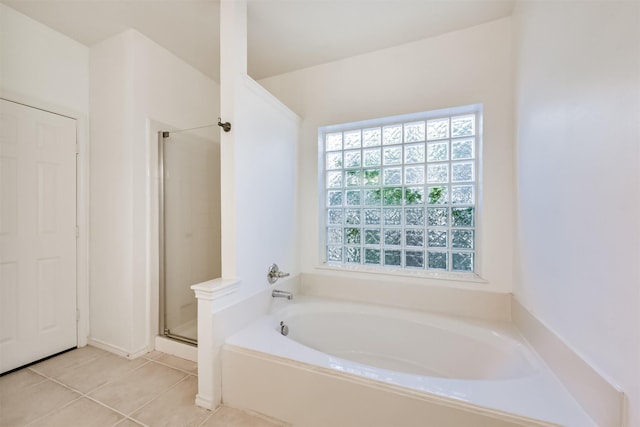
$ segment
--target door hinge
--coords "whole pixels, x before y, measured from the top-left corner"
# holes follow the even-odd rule
[[[76,154],[79,154],[80,152],[79,144],[77,143],[76,142],[75,147]]]
[[[79,321],[80,319],[80,313],[79,309],[76,309],[76,321]]]
[[[76,238],[79,238],[80,236],[80,231],[79,226],[76,226]]]

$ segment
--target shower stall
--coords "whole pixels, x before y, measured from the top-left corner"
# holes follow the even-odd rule
[[[160,335],[176,340],[197,345],[197,301],[190,285],[221,277],[220,230],[220,166],[219,131],[216,125],[176,131],[162,131],[158,133],[159,147],[159,223],[160,311]]]

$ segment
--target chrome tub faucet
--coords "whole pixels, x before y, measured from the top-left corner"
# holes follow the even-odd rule
[[[287,277],[291,274],[280,271],[278,265],[274,263],[269,268],[267,275],[267,279],[270,284],[274,284],[279,278]]]

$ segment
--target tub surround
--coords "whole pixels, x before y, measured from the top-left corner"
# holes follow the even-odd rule
[[[512,303],[512,314],[513,322],[528,341],[576,400],[599,426],[624,426],[625,395],[620,389],[608,381],[582,358],[564,341],[556,334],[528,311],[517,299],[513,298]]]
[[[450,402],[438,397],[382,385],[378,382],[322,369],[238,347],[226,346],[223,352],[223,367],[225,404],[236,408],[251,408],[255,412],[268,415],[278,413],[278,418],[295,426],[315,427],[338,426],[363,427],[413,426],[437,427],[489,427],[556,426],[557,424],[545,423],[507,415],[498,415],[491,410],[461,405],[454,406]]]
[[[510,294],[483,291],[479,285],[477,290],[454,288],[442,285],[434,286],[425,286],[424,281],[417,279],[412,280],[406,277],[376,275],[372,277],[366,274],[352,272],[340,274],[333,272],[312,273],[301,273],[300,290],[304,295],[331,298],[426,311],[433,313],[442,313],[479,319],[506,321],[510,321],[511,301]],[[452,283],[446,280],[445,284]]]
[[[196,404],[213,410],[222,402],[302,425],[381,425],[398,422],[397,413],[402,412],[407,421],[423,419],[439,420],[436,425],[503,425],[623,426],[625,397],[623,393],[600,375],[510,295],[437,286],[426,286],[395,278],[372,279],[334,274],[304,274],[278,280],[277,288],[294,293],[293,301],[270,297],[274,285],[251,290],[243,288],[239,280],[216,280],[193,286],[199,301],[199,336],[198,359],[212,362],[199,364],[199,388]],[[514,339],[529,352],[528,360],[534,360],[534,374],[511,378],[468,380],[436,377],[428,375],[418,376],[382,370],[388,382],[383,382],[363,365],[323,354],[279,334],[278,319],[269,316],[310,299],[326,300],[330,304],[367,304],[376,311],[405,309],[423,315],[447,318]],[[336,399],[334,417],[319,410],[302,411],[309,403],[327,396]],[[368,398],[353,398],[359,393]]]
[[[424,318],[440,327],[453,325],[465,334],[475,329],[485,331],[485,338],[497,337],[514,343],[526,353],[530,370],[523,369],[524,374],[498,380],[489,378],[471,380],[415,375],[374,368],[320,352],[281,335],[278,331],[279,320],[287,317],[287,310],[298,312],[324,304],[329,312],[347,308],[347,312],[372,310],[386,317],[395,315],[399,310],[314,298],[298,297],[282,310],[263,317],[227,339],[224,347],[222,371],[225,403],[233,406],[247,408],[299,425],[395,425],[480,426],[515,426],[519,425],[542,426],[561,425],[573,427],[596,426],[539,358],[521,339],[513,324],[502,322],[467,319],[420,313],[406,313],[409,317]],[[331,411],[322,410],[331,406]]]

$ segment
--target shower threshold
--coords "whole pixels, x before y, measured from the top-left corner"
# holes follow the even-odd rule
[[[163,335],[168,338],[186,343],[197,346],[197,320],[192,320],[170,329],[165,329]]]
[[[191,338],[176,334],[172,333],[166,333],[162,335],[166,338],[181,342],[195,346],[197,346],[197,340]]]

